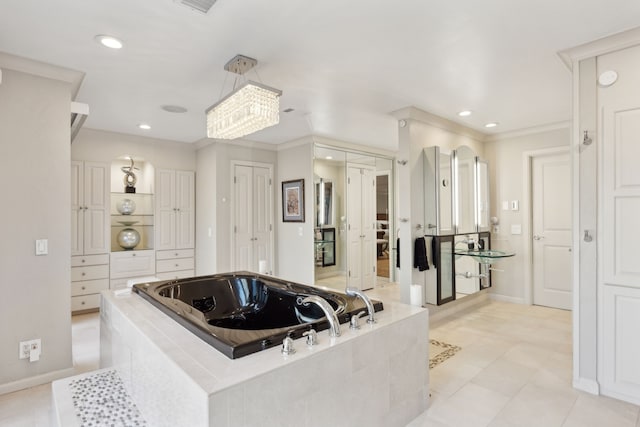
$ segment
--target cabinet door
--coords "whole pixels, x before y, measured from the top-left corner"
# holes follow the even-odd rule
[[[176,216],[176,249],[187,249],[195,247],[195,174],[191,171],[176,171]]]
[[[84,167],[84,186],[83,190],[84,218],[83,236],[84,254],[97,254],[109,252],[109,198],[110,176],[110,168],[108,164],[95,162],[85,162]]]
[[[175,171],[171,170],[156,170],[156,243],[155,241],[156,249],[161,250],[176,249],[176,218],[177,214],[176,201],[176,190]]]
[[[84,182],[83,181],[83,171],[82,162],[78,161],[72,161],[71,164],[71,246],[71,255],[83,255],[84,245],[83,246],[84,213],[84,207],[82,203]]]

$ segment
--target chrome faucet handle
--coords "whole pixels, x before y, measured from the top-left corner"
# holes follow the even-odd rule
[[[295,353],[296,351],[294,347],[294,342],[290,335],[288,335],[288,336],[284,338],[282,345],[282,351],[281,349],[282,354],[286,355],[290,355]]]
[[[306,336],[306,343],[308,346],[312,346],[317,344],[318,342],[317,336],[317,332],[313,329],[308,330],[301,335]]]
[[[360,327],[358,319],[363,316],[367,314],[367,312],[365,311],[360,311],[360,312],[351,316],[350,323],[350,329],[356,330],[361,328]]]
[[[368,316],[367,323],[371,324],[376,323],[375,316],[375,309],[373,304],[369,297],[363,292],[355,288],[351,288],[347,287],[344,292],[349,296],[356,297],[362,299],[366,306],[368,312]]]

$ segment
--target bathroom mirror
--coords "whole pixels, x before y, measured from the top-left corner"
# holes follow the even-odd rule
[[[333,225],[334,221],[333,196],[333,182],[329,179],[316,176],[315,191],[316,202],[315,200],[316,212],[316,226],[319,227]]]
[[[476,221],[475,216],[476,212],[475,197],[475,189],[476,191],[475,179],[476,153],[468,147],[462,146],[454,151],[454,160],[455,184],[454,191],[457,200],[455,205],[456,231],[457,234],[472,233],[476,231]]]
[[[489,185],[489,178],[488,165],[487,161],[481,160],[477,158],[476,161],[477,183],[477,206],[476,204],[477,211],[478,231],[489,231],[491,226],[490,221],[490,212],[489,208],[490,204]]]
[[[423,152],[423,167],[425,199],[425,234],[430,235],[448,235],[454,233],[453,224],[453,181],[451,155],[441,150],[438,146],[425,148]]]

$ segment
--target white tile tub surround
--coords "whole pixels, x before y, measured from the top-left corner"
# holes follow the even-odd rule
[[[102,295],[101,322],[101,367],[116,367],[127,390],[148,423],[155,426],[172,426],[176,425],[230,427],[261,425],[286,426],[366,425],[375,426],[405,426],[428,407],[428,313],[425,309],[397,303],[385,303],[384,310],[376,314],[378,323],[372,326],[364,323],[359,331],[350,330],[346,324],[341,325],[342,337],[330,338],[327,331],[318,332],[319,345],[309,348],[302,339],[295,340],[296,354],[284,357],[278,347],[233,360],[229,359],[135,294],[118,296],[106,290]]]

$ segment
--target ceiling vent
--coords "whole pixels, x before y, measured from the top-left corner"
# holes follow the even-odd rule
[[[206,14],[217,0],[174,0],[192,9]]]
[[[71,118],[71,143],[72,143],[79,131],[89,114],[89,107],[87,104],[76,102],[71,102]]]

